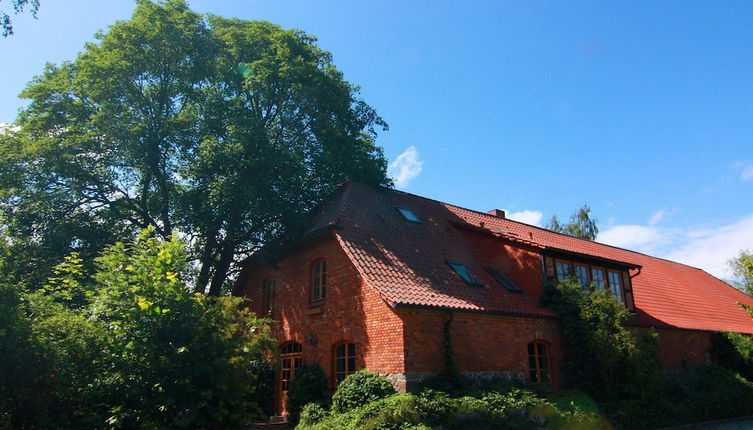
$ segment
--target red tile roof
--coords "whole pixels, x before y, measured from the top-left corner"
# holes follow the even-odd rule
[[[512,293],[499,286],[484,270],[493,258],[466,234],[468,227],[498,238],[501,253],[502,243],[512,243],[535,251],[556,250],[586,255],[640,268],[640,273],[632,279],[637,313],[632,322],[638,324],[718,331],[722,330],[753,333],[753,320],[736,302],[753,305],[753,299],[700,269],[631,251],[556,233],[537,227],[394,190],[373,187],[357,183],[348,183],[326,202],[310,231],[337,224],[336,237],[368,285],[378,291],[387,302],[393,305],[407,305],[549,317],[553,316],[551,312],[537,305],[537,297]],[[481,288],[468,286],[447,266],[446,261],[457,261],[467,266],[487,287]],[[394,207],[408,208],[421,219],[421,223],[407,222]],[[539,268],[532,276],[542,276]]]

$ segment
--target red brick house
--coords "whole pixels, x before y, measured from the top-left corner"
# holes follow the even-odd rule
[[[556,383],[562,379],[563,341],[556,317],[537,303],[545,283],[569,274],[613,293],[632,312],[632,327],[654,327],[659,335],[660,357],[666,369],[707,363],[711,331],[753,332],[753,320],[736,302],[753,305],[753,299],[697,268],[606,245],[567,236],[505,218],[503,211],[479,212],[390,189],[348,182],[322,205],[311,228],[294,243],[286,247],[272,263],[253,257],[246,263],[233,294],[247,296],[257,314],[271,317],[282,355],[282,369],[278,377],[278,408],[283,404],[288,382],[302,362],[318,363],[329,375],[332,386],[359,368],[387,375],[399,390],[445,367],[444,335],[449,334],[459,371],[484,376],[500,375],[528,381]]]

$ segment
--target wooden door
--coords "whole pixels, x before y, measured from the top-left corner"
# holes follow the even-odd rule
[[[282,345],[281,350],[281,368],[278,377],[278,396],[277,409],[283,415],[287,414],[286,406],[287,404],[287,395],[290,383],[294,377],[297,370],[301,367],[303,360],[302,348],[300,344],[295,342],[290,342]]]

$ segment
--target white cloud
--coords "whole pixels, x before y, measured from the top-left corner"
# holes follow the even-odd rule
[[[520,212],[507,213],[506,217],[513,220],[525,223],[530,225],[541,226],[541,221],[543,217],[543,213],[541,211],[529,210],[518,211]]]
[[[731,224],[700,230],[688,231],[686,235],[687,240],[668,253],[666,258],[700,268],[718,277],[722,278],[732,276],[726,262],[737,255],[740,250],[753,248],[753,214]]]
[[[679,228],[669,228],[652,225],[618,225],[602,231],[597,238],[598,242],[625,248],[678,262],[702,269],[719,278],[729,278],[731,274],[727,265],[727,261],[737,255],[741,249],[753,249],[753,213],[734,222],[720,225],[706,225],[701,227]]]
[[[12,125],[13,124],[0,123],[0,134],[5,134],[9,132],[12,133],[16,132],[20,130],[20,128],[21,127]]]
[[[667,212],[663,210],[659,210],[649,219],[648,223],[650,226],[654,226],[658,224],[663,219]]]
[[[388,165],[388,175],[393,178],[396,188],[404,188],[408,186],[411,180],[418,176],[422,172],[423,160],[420,159],[420,155],[416,147],[412,145],[409,147],[392,162]]]
[[[638,250],[643,250],[650,247],[662,241],[663,239],[657,228],[652,225],[647,226],[635,225],[619,225],[600,232],[596,240],[599,242],[619,247]]]
[[[741,179],[744,180],[742,181],[753,180],[753,164],[743,167],[741,174]]]

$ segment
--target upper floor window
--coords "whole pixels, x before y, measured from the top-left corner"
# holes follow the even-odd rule
[[[405,208],[399,207],[394,208],[407,220],[412,222],[419,223],[421,222],[419,218],[410,210]]]
[[[462,264],[448,261],[447,264],[465,281],[468,285],[477,286],[482,286],[483,284]]]
[[[333,349],[333,356],[334,370],[333,374],[335,387],[349,375],[356,371],[356,345],[352,343],[343,342],[335,345]]]
[[[327,262],[324,260],[320,260],[315,263],[312,270],[312,301],[321,301],[326,297],[327,277]]]
[[[559,260],[555,260],[555,265],[556,277],[559,282],[563,281],[572,274],[571,270],[571,266],[569,262]]]
[[[528,344],[529,370],[529,380],[534,383],[549,383],[551,379],[549,345],[541,341],[536,341]]]
[[[264,292],[264,307],[265,313],[269,314],[273,311],[274,302],[275,284],[276,284],[275,280],[270,278],[265,280],[263,288]]]
[[[592,267],[592,277],[593,283],[596,289],[603,290],[606,288],[606,284],[605,270],[602,268]]]
[[[624,302],[621,281],[622,274],[620,272],[609,270],[608,273],[609,284],[611,289],[611,294],[615,297],[621,302]]]
[[[562,281],[569,277],[573,277],[575,279],[586,288],[592,285],[594,289],[604,290],[610,293],[621,302],[625,302],[624,280],[622,276],[628,276],[622,270],[612,269],[575,261],[548,258],[549,262],[546,264],[552,264],[552,271],[549,273],[558,281]]]
[[[578,282],[586,288],[590,285],[590,273],[589,266],[583,264],[575,263],[575,271],[574,275]]]
[[[511,292],[522,294],[523,292],[520,288],[499,270],[497,269],[487,267],[485,270],[501,285],[506,289]]]

